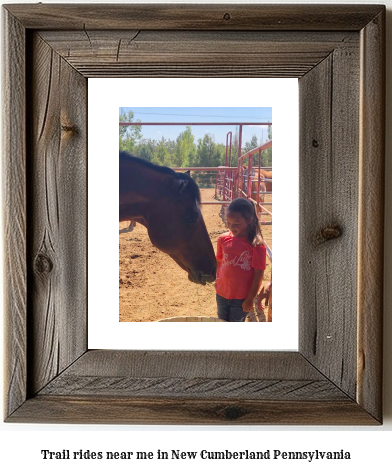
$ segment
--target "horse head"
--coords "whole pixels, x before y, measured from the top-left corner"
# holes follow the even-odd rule
[[[188,279],[193,282],[205,285],[208,282],[214,282],[216,273],[216,260],[214,252],[204,221],[200,208],[200,196],[198,187],[188,173],[175,173],[166,184],[166,190],[159,203],[150,210],[147,220],[148,233],[151,241],[157,248],[171,256],[176,263],[188,273]]]
[[[215,280],[216,270],[216,260],[212,244],[207,231],[200,208],[200,194],[198,186],[188,173],[176,173],[169,168],[158,166],[146,161],[120,153],[120,221],[135,219],[147,228],[149,237],[153,245],[171,257],[182,268],[188,273],[188,279],[193,282],[204,285]]]

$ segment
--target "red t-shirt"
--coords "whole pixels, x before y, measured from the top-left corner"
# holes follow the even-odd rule
[[[266,266],[266,250],[265,246],[252,246],[247,237],[244,238],[234,237],[230,231],[219,236],[217,243],[217,253],[216,257],[220,264],[215,285],[216,291],[219,295],[227,299],[244,299],[248,297],[252,283],[255,269],[265,270]]]

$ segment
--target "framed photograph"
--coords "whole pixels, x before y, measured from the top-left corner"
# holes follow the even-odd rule
[[[89,349],[194,350],[298,350],[298,253],[290,250],[298,247],[298,78],[135,78],[131,79],[95,78],[89,80],[88,96],[89,110],[89,177],[88,214],[89,218],[88,271],[89,302],[88,345]],[[195,168],[203,167],[203,159],[208,165],[211,154],[206,157],[204,144],[213,149],[215,164],[225,164],[225,141],[232,141],[231,153],[228,145],[227,157],[237,180],[238,156],[235,121],[274,120],[270,133],[267,126],[243,125],[242,148],[250,147],[250,141],[267,142],[269,132],[273,137],[274,194],[259,194],[272,204],[261,216],[263,237],[269,248],[264,283],[270,282],[272,265],[272,249],[274,249],[274,286],[276,294],[284,293],[286,298],[276,299],[274,323],[252,328],[209,325],[152,325],[145,322],[167,319],[172,322],[217,322],[217,307],[214,284],[198,285],[188,280],[188,274],[169,257],[151,244],[146,228],[139,224],[130,232],[125,232],[130,222],[121,222],[119,237],[117,231],[118,182],[119,168],[112,160],[119,138],[118,123],[119,106],[132,88],[138,91],[137,97],[132,97],[132,108],[120,107],[122,115],[131,109],[135,120],[142,118],[141,137],[132,153],[143,157],[146,150],[153,150],[155,162],[163,163],[156,153],[165,144],[165,164],[173,167],[180,165],[176,152],[179,140],[189,129],[196,150],[189,156],[191,175],[199,184],[201,195],[201,211],[215,252],[218,236],[227,231],[222,214],[222,203],[214,198],[223,189],[216,187],[218,167],[209,168],[205,172]],[[264,321],[272,316],[269,304],[264,311],[255,310],[248,315],[247,321]],[[272,165],[272,147],[269,153],[261,155],[263,166]],[[191,126],[167,124],[173,120],[193,122]],[[227,189],[236,187],[227,174]],[[287,246],[287,229],[291,229],[290,246]],[[254,171],[258,172],[258,154],[257,150]],[[139,322],[135,324],[118,324],[119,316],[121,322]],[[231,124],[213,125],[228,120]],[[146,125],[157,120],[160,125]],[[257,189],[257,182],[252,179],[252,185]],[[143,187],[150,193],[155,188]],[[105,248],[103,264],[101,248]],[[273,210],[274,222],[268,212]],[[101,192],[105,182],[105,193]],[[207,119],[211,124],[203,124]]]
[[[9,422],[38,423],[213,424],[375,425],[382,423],[382,317],[385,102],[385,5],[92,5],[20,4],[4,5],[3,104],[4,129],[3,158],[5,254],[5,315],[6,319],[5,420]],[[299,97],[299,250],[298,301],[298,350],[128,350],[90,348],[88,342],[87,240],[88,236],[88,182],[87,177],[88,85],[91,78],[298,78]],[[286,296],[274,293],[274,301]]]

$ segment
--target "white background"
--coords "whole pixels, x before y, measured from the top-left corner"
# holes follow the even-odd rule
[[[294,79],[198,79],[89,79],[89,210],[88,274],[89,278],[88,300],[89,316],[89,348],[113,349],[232,350],[296,350],[298,346],[298,265],[298,238],[298,81]],[[272,107],[274,186],[273,197],[274,207],[273,246],[274,298],[274,315],[272,324],[240,325],[191,324],[175,323],[162,325],[151,323],[119,323],[118,298],[118,209],[118,107],[167,106],[179,107],[190,106]],[[188,97],[192,90],[190,102],[184,103],[184,97]],[[199,316],[206,316],[201,306]],[[230,91],[241,91],[237,96]],[[104,194],[101,186],[106,182]],[[183,271],[183,278],[187,281],[187,275]],[[184,294],[178,298],[188,297]]]
[[[392,294],[390,290],[392,283],[392,207],[392,161],[392,127],[391,114],[392,110],[391,49],[387,48],[387,122],[385,239],[386,243],[385,270],[384,375],[384,425],[380,427],[302,427],[278,426],[236,427],[148,426],[28,425],[0,424],[0,468],[9,470],[45,473],[66,473],[70,471],[83,473],[93,469],[95,473],[106,472],[112,466],[120,473],[128,473],[140,469],[174,473],[186,471],[190,473],[215,472],[220,468],[233,473],[242,470],[252,473],[259,473],[265,468],[288,468],[293,473],[316,472],[320,473],[367,472],[390,472],[391,461],[390,456],[392,421]],[[140,462],[136,464],[131,461],[102,462],[96,461],[42,461],[40,454],[41,449],[59,450],[64,449],[83,450],[154,451],[160,448],[164,450],[179,449],[186,451],[208,449],[217,451],[222,449],[239,450],[249,449],[258,451],[268,449],[293,450],[351,450],[352,461],[321,461],[309,463],[305,461],[271,461],[267,462],[221,461],[171,461],[164,465],[157,461],[148,461],[149,465]],[[385,0],[388,9],[387,24],[387,45],[392,44],[392,0]],[[359,0],[354,2],[334,0],[328,3],[360,3]],[[366,0],[377,5],[379,1]],[[246,3],[263,3],[249,0]],[[299,3],[288,0],[283,3]],[[264,3],[279,3],[271,0]],[[12,3],[28,3],[16,1]],[[304,1],[300,3],[316,3]]]

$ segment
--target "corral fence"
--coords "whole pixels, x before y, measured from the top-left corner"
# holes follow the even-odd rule
[[[265,195],[273,193],[266,190],[266,185],[269,180],[272,188],[272,180],[263,176],[261,170],[272,170],[272,168],[261,167],[261,155],[262,151],[272,147],[272,140],[242,155],[241,154],[243,126],[262,126],[260,125],[272,126],[272,122],[119,122],[119,126],[234,126],[239,127],[238,144],[238,167],[231,167],[232,137],[232,131],[228,132],[226,138],[226,145],[225,166],[215,167],[204,167],[172,168],[177,171],[191,171],[193,176],[200,187],[210,188],[215,187],[215,197],[218,201],[203,202],[203,204],[222,204],[222,217],[224,217],[225,211],[229,202],[238,197],[245,197],[256,204],[259,216],[266,215],[272,216],[272,202],[265,202]],[[253,166],[253,156],[258,152],[258,167]],[[270,224],[273,222],[260,219],[261,224]],[[248,160],[247,166],[243,165],[246,160]],[[194,176],[195,172],[198,176]]]
[[[226,210],[231,201],[239,197],[244,197],[255,204],[260,224],[265,225],[272,225],[272,201],[266,201],[266,195],[272,195],[272,167],[261,167],[261,160],[262,151],[272,148],[272,140],[241,155],[242,137],[242,126],[266,125],[271,126],[272,122],[248,122],[244,123],[222,122],[209,123],[205,122],[120,122],[118,126],[145,126],[152,125],[179,126],[216,125],[239,126],[238,153],[238,163],[237,167],[231,167],[232,131],[228,132],[226,140],[225,166],[213,167],[172,167],[176,171],[183,172],[190,171],[200,188],[215,188],[214,201],[202,201],[201,205],[221,205],[220,216],[225,221]],[[267,318],[268,323],[272,321],[272,292],[271,290]],[[268,257],[272,265],[272,249],[266,244]],[[256,167],[255,165],[255,155],[258,155]],[[271,178],[264,176],[270,172]]]

